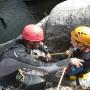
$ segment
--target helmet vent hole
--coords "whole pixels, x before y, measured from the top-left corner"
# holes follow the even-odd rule
[[[75,36],[76,37],[78,37],[77,33]]]
[[[36,36],[39,37],[39,35]]]
[[[80,32],[77,33],[80,35]]]
[[[81,34],[84,34],[82,31]]]

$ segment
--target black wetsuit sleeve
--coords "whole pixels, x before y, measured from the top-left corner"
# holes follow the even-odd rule
[[[13,49],[14,60],[15,58],[17,61],[25,63],[30,65],[37,66],[41,66],[42,64],[42,62],[37,60],[29,54],[27,53],[26,52],[24,49],[17,48]]]
[[[4,59],[0,61],[0,77],[8,75],[11,73],[12,73],[18,70],[18,69],[23,67],[24,66],[23,63],[19,62],[16,60],[9,58],[4,58]]]
[[[82,53],[81,57],[84,61],[85,63],[89,64],[90,67],[90,52],[85,52],[83,53]]]
[[[57,63],[45,63],[42,61],[37,60],[27,53],[26,52],[25,48],[19,47],[20,48],[15,47],[15,48],[10,49],[4,53],[2,60],[0,62],[0,76],[8,75],[9,74],[16,71],[17,70],[21,68],[25,68],[24,67],[28,68],[32,68],[38,70],[45,71],[46,72],[50,72],[55,71],[59,69],[59,65],[58,67]]]
[[[77,48],[76,50],[73,50],[73,57],[75,57],[85,60],[83,61],[87,61],[90,60],[90,52],[81,52],[80,49]]]
[[[84,60],[84,61],[83,65],[86,70],[88,70],[89,69],[90,71],[90,52],[82,52],[78,49],[73,52],[73,57],[76,57],[80,59]]]
[[[48,47],[46,46],[41,42],[38,49],[42,51],[46,54],[49,52],[48,49]]]

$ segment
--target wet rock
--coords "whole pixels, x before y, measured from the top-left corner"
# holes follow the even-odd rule
[[[0,44],[4,43],[15,38],[19,35],[22,30],[22,28],[26,25],[31,23],[35,23],[35,21],[34,17],[32,13],[32,11],[28,11],[27,7],[24,2],[21,1],[23,0],[0,0]]]

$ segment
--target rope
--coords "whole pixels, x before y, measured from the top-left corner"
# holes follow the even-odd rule
[[[22,83],[15,89],[17,90],[21,90],[21,87],[23,84],[25,77],[24,73],[26,73],[22,70],[20,69],[18,70],[20,75],[21,75]]]
[[[64,67],[61,77],[59,81],[59,83],[57,87],[57,90],[59,90],[59,88],[60,88],[63,77],[67,68],[68,67]],[[72,59],[70,58],[73,54],[73,51],[70,47],[69,51],[68,60]],[[66,54],[64,53],[55,53],[58,54]]]
[[[59,90],[59,88],[61,84],[64,74],[67,68],[68,67],[64,67],[61,77],[59,81],[59,83],[57,87],[57,90]]]
[[[65,55],[65,53],[63,52],[59,52],[61,53],[55,53],[49,54],[53,56],[56,55]]]

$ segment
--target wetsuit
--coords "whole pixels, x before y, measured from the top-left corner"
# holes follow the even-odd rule
[[[84,68],[83,72],[85,72],[85,73],[89,71],[90,69],[90,52],[81,52],[78,48],[77,50],[73,52],[73,57],[74,57],[84,60],[83,67]]]
[[[54,64],[51,64],[51,65],[42,61],[39,61],[34,58],[30,55],[31,51],[31,49],[27,49],[26,46],[26,44],[24,40],[20,39],[21,40],[18,40],[11,44],[5,51],[2,55],[1,57],[0,64],[0,85],[4,87],[2,88],[7,88],[10,84],[10,87],[14,85],[15,85],[16,76],[18,72],[18,69],[26,67],[29,68],[39,69],[41,70],[50,71],[59,69],[59,67]],[[43,52],[47,54],[48,52],[48,50],[44,48],[44,47],[41,43],[39,46],[39,49],[43,51]]]

